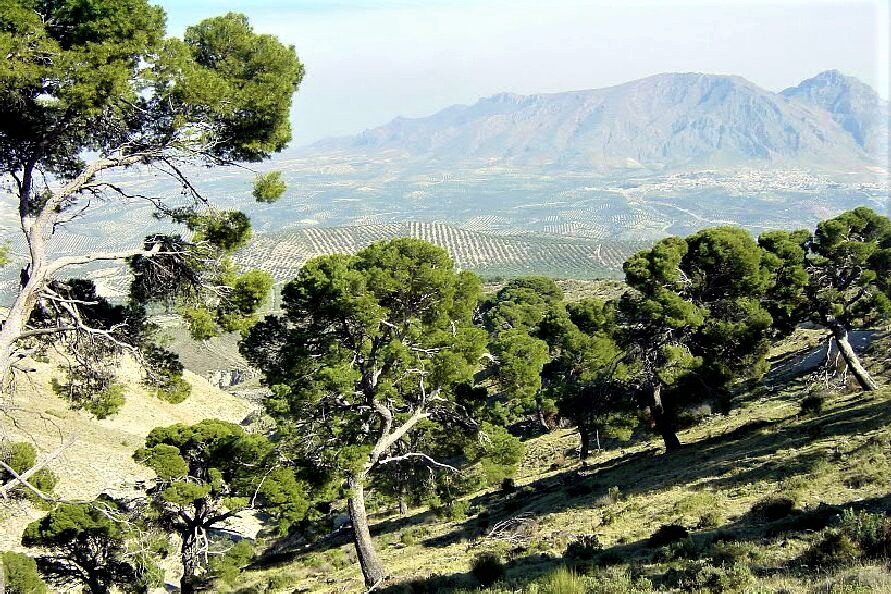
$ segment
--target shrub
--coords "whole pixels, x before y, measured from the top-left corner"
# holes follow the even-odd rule
[[[225,584],[233,584],[241,573],[242,568],[249,564],[254,555],[254,550],[248,540],[242,540],[234,544],[223,554],[215,557],[210,560],[208,566],[208,576]]]
[[[590,561],[604,549],[597,535],[580,535],[568,544],[564,553],[564,558],[571,561]]]
[[[715,528],[723,524],[726,520],[725,516],[721,512],[714,510],[701,514],[698,524],[698,528],[705,529]]]
[[[771,522],[781,519],[791,514],[795,506],[795,501],[791,498],[779,496],[772,496],[761,499],[752,506],[750,513],[756,518],[764,521]]]
[[[5,551],[0,553],[0,562],[5,580],[5,594],[46,594],[48,585],[40,578],[35,560],[23,554]]]
[[[678,568],[673,568],[666,573],[665,582],[669,587],[683,591],[699,591],[719,593],[726,593],[743,592],[751,584],[753,577],[750,571],[746,565],[738,563],[728,567],[716,567],[708,563],[699,561],[692,561]]]
[[[809,415],[818,414],[822,412],[825,401],[825,397],[821,394],[817,393],[811,393],[802,400],[800,404],[801,414],[804,415]]]
[[[677,502],[674,507],[675,512],[683,514],[690,514],[715,508],[717,504],[718,499],[714,494],[707,492],[698,492],[687,496]]]
[[[540,582],[540,590],[541,594],[586,594],[587,590],[586,581],[573,571],[565,567],[561,567],[549,575]]]
[[[804,560],[807,565],[821,567],[829,567],[850,564],[860,556],[860,550],[850,537],[840,531],[829,531],[821,539],[807,550],[804,555]]]
[[[651,582],[645,578],[637,578],[636,580],[626,568],[615,567],[598,571],[589,581],[589,594],[648,594],[653,591],[653,586]]]
[[[0,459],[17,474],[23,473],[33,467],[36,462],[36,451],[33,445],[27,442],[0,442]],[[57,475],[46,469],[39,469],[27,481],[43,493],[50,494],[57,483]],[[39,499],[35,494],[22,485],[17,485],[10,490],[10,494],[19,497],[23,497],[35,501]],[[4,484],[14,480],[12,475],[0,468],[0,484]]]
[[[161,400],[173,404],[178,404],[186,400],[191,394],[191,385],[184,379],[178,376],[174,376],[166,380],[163,385],[155,389],[155,396]]]
[[[289,588],[292,588],[295,584],[299,582],[299,576],[287,573],[279,573],[268,578],[267,587],[266,591],[271,592],[275,592]]]
[[[125,402],[125,386],[119,383],[110,383],[106,386],[99,389],[93,389],[89,386],[85,386],[72,381],[68,383],[62,383],[55,378],[51,380],[51,388],[57,395],[68,400],[73,410],[84,410],[99,419],[103,419],[112,416],[118,412]]]
[[[726,567],[738,564],[747,564],[756,558],[758,554],[756,548],[753,544],[733,541],[719,540],[712,545],[708,555],[712,562],[720,566]]]
[[[676,524],[666,524],[660,526],[654,534],[649,539],[647,544],[651,547],[660,547],[689,537],[689,532],[684,526]]]
[[[327,551],[325,556],[330,564],[336,569],[340,570],[350,565],[346,552],[340,548],[335,548]]]
[[[885,515],[853,510],[844,510],[841,520],[840,531],[859,546],[865,556],[878,559],[891,557],[891,519]]]
[[[470,506],[469,501],[456,499],[443,503],[431,505],[433,511],[438,518],[448,521],[457,522],[465,519]]]
[[[404,529],[400,535],[400,539],[403,544],[407,546],[412,546],[417,544],[418,540],[428,535],[430,531],[427,527],[419,526],[415,526]]]
[[[601,525],[606,526],[613,524],[619,517],[619,512],[613,509],[607,509],[603,510],[601,520]]]
[[[505,573],[505,566],[499,555],[493,552],[483,552],[474,557],[471,564],[471,572],[478,581],[483,587],[487,587],[493,584],[502,578]]]
[[[689,536],[660,548],[656,555],[656,560],[663,562],[668,562],[680,559],[689,559],[687,560],[698,559],[701,555],[701,550]]]

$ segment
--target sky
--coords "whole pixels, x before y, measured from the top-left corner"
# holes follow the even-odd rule
[[[167,10],[169,32],[179,36],[185,27],[207,17],[230,11],[245,12],[258,32],[272,33],[294,47],[308,71],[293,105],[294,147],[328,137],[350,135],[385,123],[397,116],[422,117],[457,103],[467,104],[501,91],[528,94],[600,88],[663,72],[699,72],[740,75],[767,89],[779,91],[827,69],[838,69],[871,85],[887,100],[889,89],[889,0],[255,0],[156,0]]]

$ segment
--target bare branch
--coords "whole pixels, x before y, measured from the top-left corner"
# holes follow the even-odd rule
[[[0,497],[6,499],[10,490],[15,487],[17,483],[21,485],[43,500],[51,502],[59,501],[58,499],[50,497],[29,483],[28,479],[38,471],[57,458],[67,449],[76,443],[76,439],[65,442],[41,461],[37,463],[21,474],[17,473],[7,464],[0,459],[0,467],[12,476],[14,480],[0,486]]]
[[[420,458],[428,464],[439,468],[443,468],[453,472],[458,472],[457,468],[451,465],[440,462],[423,453],[417,452],[411,452],[387,458],[377,462],[378,465],[382,465],[392,463],[396,463],[408,460],[412,458]]]

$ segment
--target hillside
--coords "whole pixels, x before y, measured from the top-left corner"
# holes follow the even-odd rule
[[[879,122],[884,121],[887,129],[888,105],[870,88],[856,79],[823,74],[781,94],[768,91],[740,77],[693,73],[665,73],[603,89],[534,95],[499,94],[482,99],[472,105],[455,105],[426,118],[400,118],[349,138],[322,141],[303,151],[312,154],[348,153],[375,154],[390,151],[401,158],[427,160],[442,165],[475,162],[521,165],[552,166],[564,169],[673,168],[801,165],[838,171],[875,164],[887,165],[887,144],[882,146]]]
[[[395,575],[392,584],[380,590],[391,594],[481,591],[470,570],[472,558],[483,552],[495,552],[507,563],[503,585],[483,590],[492,593],[565,594],[667,591],[816,593],[821,592],[891,592],[891,573],[878,561],[855,562],[839,554],[839,565],[830,571],[808,569],[808,551],[838,525],[844,510],[891,513],[888,479],[891,474],[891,392],[887,388],[873,395],[853,391],[821,392],[825,404],[820,412],[803,413],[801,404],[814,378],[740,394],[726,416],[699,409],[702,422],[680,434],[687,447],[666,458],[656,440],[611,445],[583,466],[573,459],[579,441],[572,430],[562,430],[528,441],[515,492],[487,491],[470,497],[467,517],[456,521],[440,518],[422,507],[403,517],[387,512],[378,513],[372,529],[385,562]],[[274,556],[243,576],[235,592],[362,592],[363,588],[348,533],[342,531],[311,549]],[[779,345],[774,353],[776,367],[782,367],[815,344],[818,335],[806,332]],[[868,362],[874,371],[888,374],[891,337],[887,333],[873,345]],[[649,540],[662,525],[682,525],[690,536],[668,544]],[[582,576],[558,589],[552,574],[566,563]],[[589,544],[579,547],[581,560],[564,555],[572,542]]]
[[[0,415],[0,432],[9,440],[28,440],[44,455],[57,451],[63,443],[68,446],[46,466],[58,475],[60,479],[55,491],[59,497],[69,499],[91,499],[104,492],[114,495],[131,494],[135,482],[152,478],[153,472],[131,460],[132,452],[142,445],[144,438],[153,427],[179,423],[191,424],[206,418],[216,418],[239,423],[254,410],[254,405],[214,388],[204,379],[186,370],[184,378],[192,385],[192,395],[181,404],[170,404],[152,397],[140,388],[137,368],[132,362],[124,361],[121,367],[121,381],[127,385],[126,402],[117,414],[110,418],[97,420],[81,411],[72,411],[62,399],[52,393],[49,383],[55,372],[48,363],[37,363],[35,372],[20,380],[14,399],[15,416]],[[44,514],[28,504],[6,503],[15,509],[0,509],[0,550],[20,550],[20,534],[25,525]]]

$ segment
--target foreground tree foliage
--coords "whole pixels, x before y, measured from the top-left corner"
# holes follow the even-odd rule
[[[47,594],[47,585],[41,578],[34,560],[26,555],[19,553],[7,551],[0,551],[0,583],[5,587],[5,594]]]
[[[874,326],[891,313],[891,221],[864,206],[820,223],[812,234],[806,231],[775,231],[762,234],[758,242],[771,258],[770,264],[775,271],[775,280],[770,305],[779,319],[786,320],[786,325],[810,321],[830,330],[848,367],[864,390],[876,390],[877,384],[865,368],[849,342],[848,334],[851,329]]]
[[[685,239],[669,238],[660,241],[651,249],[640,252],[625,262],[626,282],[632,290],[621,298],[618,308],[622,335],[621,341],[635,367],[638,398],[641,405],[648,409],[655,427],[662,437],[668,452],[680,447],[673,416],[680,405],[697,398],[722,396],[724,388],[735,379],[758,376],[765,371],[764,359],[770,344],[772,318],[761,302],[770,284],[770,272],[754,239],[742,229],[725,227],[703,230]]]
[[[388,472],[393,465],[411,459],[449,472],[457,469],[427,452],[413,449],[412,436],[435,425],[454,431],[477,432],[477,425],[455,396],[472,381],[487,341],[487,332],[473,325],[472,316],[480,297],[479,280],[469,272],[456,273],[451,259],[443,249],[411,238],[373,244],[353,256],[335,255],[312,259],[282,291],[282,316],[271,316],[254,326],[240,348],[247,359],[262,370],[275,395],[266,402],[266,410],[278,420],[280,429],[300,449],[303,457],[328,470],[346,485],[357,554],[368,587],[378,585],[387,575],[370,537],[365,500],[365,489],[377,473]]]
[[[149,575],[144,566],[134,563],[135,556],[129,555],[126,546],[126,534],[116,518],[121,517],[121,508],[113,501],[105,499],[92,503],[58,505],[48,514],[27,527],[22,538],[22,545],[48,550],[48,554],[40,555],[36,561],[39,570],[51,584],[61,587],[81,586],[92,594],[105,594],[116,588],[129,592],[141,592],[147,584],[144,579]]]
[[[245,17],[235,14],[208,19],[187,29],[182,39],[164,37],[164,10],[143,0],[66,0],[58,2],[11,0],[0,5],[0,47],[5,58],[0,66],[0,170],[13,180],[11,185],[27,256],[20,289],[0,328],[0,379],[5,393],[12,371],[45,340],[59,340],[78,353],[77,370],[64,381],[70,390],[108,389],[108,382],[83,368],[110,351],[141,354],[150,369],[165,357],[170,366],[158,389],[181,396],[183,388],[169,355],[145,345],[132,316],[123,326],[117,316],[125,312],[105,310],[89,286],[60,281],[72,267],[101,261],[128,260],[135,278],[131,293],[135,307],[151,301],[193,304],[207,318],[199,335],[244,327],[241,319],[255,312],[258,291],[267,285],[256,277],[237,277],[224,255],[244,244],[251,228],[242,213],[217,212],[188,177],[189,166],[258,162],[283,148],[290,139],[289,111],[292,94],[303,77],[303,68],[292,49],[271,36],[254,33]],[[132,250],[61,255],[52,253],[50,239],[61,231],[76,226],[83,216],[111,202],[150,205],[158,217],[185,226],[192,237],[159,233],[135,239]],[[135,166],[148,168],[181,184],[183,197],[171,200],[131,193],[111,175]],[[284,191],[279,177],[258,178],[257,198],[268,203]]]
[[[214,555],[221,553],[210,550],[208,531],[220,527],[225,520],[245,510],[263,510],[284,534],[293,523],[303,520],[309,507],[307,485],[296,476],[293,469],[281,463],[274,444],[264,436],[247,434],[240,426],[217,420],[206,420],[192,426],[176,425],[154,428],[146,438],[145,445],[133,454],[135,460],[150,467],[158,477],[156,485],[148,491],[156,514],[155,521],[165,530],[178,535],[181,540],[181,560],[183,571],[179,589],[185,594],[193,593],[205,581],[199,572],[205,571]]]

